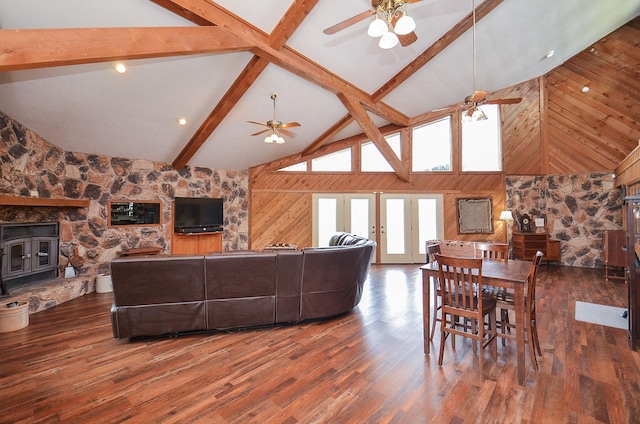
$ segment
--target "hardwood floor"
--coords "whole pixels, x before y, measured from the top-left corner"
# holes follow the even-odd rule
[[[534,371],[527,357],[527,378],[524,387],[517,384],[514,343],[498,344],[498,362],[486,352],[485,381],[480,383],[477,360],[468,341],[458,338],[454,352],[448,342],[442,369],[437,364],[437,355],[424,356],[422,342],[421,276],[418,265],[406,266],[373,266],[360,305],[350,314],[328,321],[253,330],[193,335],[176,338],[119,341],[112,338],[109,315],[112,294],[93,293],[31,316],[30,326],[16,332],[0,334],[0,422],[143,423],[490,423],[632,423],[640,418],[640,353],[630,351],[624,330],[574,321],[575,300],[626,307],[626,287],[623,281],[605,281],[603,270],[598,270],[542,265],[538,291],[539,336],[543,350],[539,373]],[[432,347],[439,347],[439,334]]]

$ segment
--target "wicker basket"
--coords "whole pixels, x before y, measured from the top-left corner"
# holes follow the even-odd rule
[[[29,323],[29,301],[20,301],[18,306],[8,308],[6,304],[0,306],[0,333],[4,333],[18,330],[26,327]]]

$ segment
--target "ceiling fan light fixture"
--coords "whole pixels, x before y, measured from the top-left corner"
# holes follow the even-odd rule
[[[281,136],[277,136],[275,142],[277,144],[284,144],[285,142],[284,138]]]
[[[395,33],[391,31],[387,31],[380,39],[379,43],[379,47],[383,49],[390,49],[394,47],[399,43],[399,39]]]
[[[484,112],[478,107],[473,107],[468,110],[468,112],[463,115],[463,122],[470,122],[483,121],[488,119],[488,118]]]
[[[384,20],[377,16],[370,24],[368,28],[367,34],[371,37],[376,38],[383,36],[388,30],[387,24]]]
[[[410,33],[415,30],[416,26],[414,19],[407,15],[404,11],[402,16],[396,23],[394,28],[394,32],[399,35],[406,35]]]
[[[273,143],[272,136],[273,135],[267,135],[267,136],[264,140],[265,143],[269,144]]]

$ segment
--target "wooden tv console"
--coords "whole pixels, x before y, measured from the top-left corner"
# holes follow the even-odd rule
[[[173,254],[204,254],[212,252],[218,252],[222,251],[222,232],[196,233],[189,234],[177,233],[174,232],[172,237],[171,250]]]
[[[182,233],[173,231],[171,245],[171,254],[194,254],[196,255],[222,251],[222,241],[223,231],[212,232],[192,233]],[[175,228],[174,214],[175,206],[174,202],[172,202],[171,217],[171,228]]]

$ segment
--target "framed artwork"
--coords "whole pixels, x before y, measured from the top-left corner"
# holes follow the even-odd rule
[[[463,198],[457,199],[458,221],[458,234],[487,233],[493,233],[492,218],[492,199],[490,198]]]

